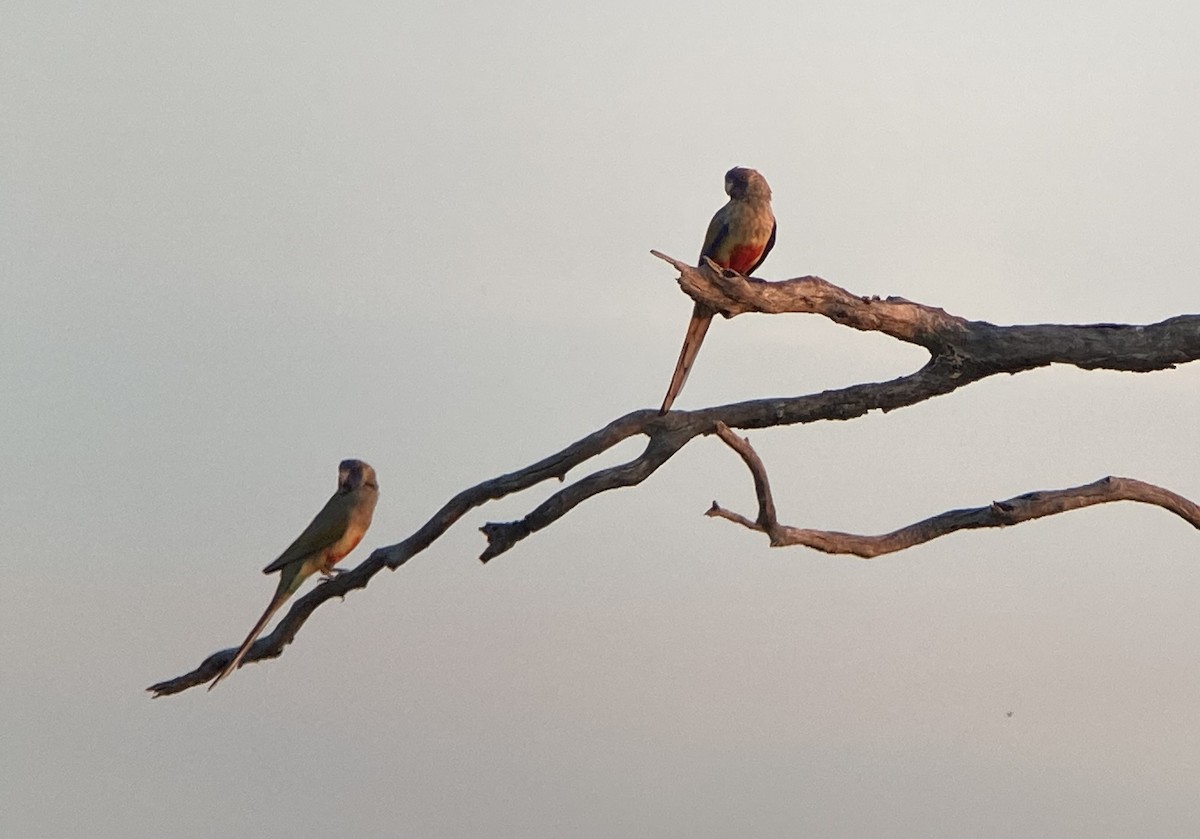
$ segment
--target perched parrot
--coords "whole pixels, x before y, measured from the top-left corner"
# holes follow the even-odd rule
[[[273,599],[231,660],[209,686],[210,690],[237,668],[247,651],[273,615],[299,588],[308,577],[317,572],[325,576],[334,575],[333,566],[353,550],[360,542],[370,525],[378,496],[378,486],[374,469],[363,461],[351,459],[340,462],[338,489],[299,537],[275,560],[264,569],[265,574],[281,571],[281,577]]]
[[[706,256],[719,265],[748,276],[761,265],[775,244],[776,222],[770,205],[771,191],[764,177],[754,169],[735,167],[725,174],[725,191],[731,198],[713,217],[708,227],[701,253],[701,263]],[[659,411],[660,415],[667,413],[685,383],[715,312],[702,304],[696,303],[669,387]]]

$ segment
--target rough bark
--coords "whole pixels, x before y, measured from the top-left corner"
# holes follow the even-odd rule
[[[829,554],[849,554],[868,559],[903,550],[960,530],[1008,526],[1093,505],[1119,501],[1133,501],[1162,507],[1200,530],[1200,506],[1169,490],[1131,478],[1108,476],[1086,485],[1064,489],[1035,491],[980,507],[948,511],[885,534],[871,536],[789,526],[779,523],[765,467],[747,439],[739,437],[723,424],[718,424],[717,435],[740,455],[753,477],[759,509],[754,520],[723,508],[715,501],[705,515],[727,519],[767,535],[771,547],[806,546]]]
[[[357,567],[326,581],[295,601],[274,630],[253,644],[242,664],[279,656],[318,605],[365,586],[383,568],[396,569],[427,547],[472,509],[550,479],[564,480],[569,471],[633,435],[647,437],[643,453],[627,463],[597,471],[565,486],[518,521],[484,524],[487,546],[479,559],[485,562],[511,549],[517,542],[546,527],[595,494],[641,483],[693,438],[717,433],[719,425],[744,429],[857,418],[872,410],[890,411],[943,395],[986,377],[1061,363],[1081,368],[1149,372],[1200,359],[1200,315],[1182,315],[1155,324],[1031,325],[1001,326],[951,315],[943,310],[898,298],[855,295],[816,276],[771,282],[747,278],[709,262],[698,268],[654,251],[680,272],[678,282],[686,294],[730,318],[745,313],[813,313],[854,329],[879,332],[926,349],[931,357],[918,371],[889,381],[860,384],[815,394],[748,401],[661,416],[651,408],[625,414],[544,460],[467,488],[451,499],[414,533],[401,542],[378,548]],[[192,671],[147,688],[155,696],[174,694],[211,680],[235,652],[232,648],[212,653]]]

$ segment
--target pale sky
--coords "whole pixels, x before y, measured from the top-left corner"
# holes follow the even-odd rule
[[[640,3],[94,4],[9,0],[0,24],[0,475],[0,525],[7,537],[0,618],[0,837],[279,837],[1177,837],[1200,835],[1200,535],[1160,509],[1113,504],[999,531],[962,533],[873,563],[768,546],[763,537],[702,515],[712,500],[752,515],[752,483],[735,455],[714,439],[696,440],[642,486],[598,497],[485,567],[480,524],[523,516],[557,484],[477,510],[412,563],[319,610],[280,659],[243,668],[217,689],[151,701],[144,689],[241,640],[275,589],[262,573],[333,492],[339,459],[359,456],[377,468],[382,494],[372,531],[345,567],[408,535],[459,489],[537,460],[632,409],[659,405],[692,307],[650,248],[694,260],[730,165],[757,167],[773,186],[779,243],[758,274],[770,280],[816,273],[859,294],[898,295],[990,322],[1148,322],[1199,310],[1195,266],[1200,264],[1200,7],[1193,3]],[[751,433],[771,472],[782,520],[794,525],[880,533],[950,508],[1127,474],[1200,499],[1200,364],[1146,376],[1054,368],[990,381],[891,415]],[[813,392],[912,372],[925,353],[810,316],[718,320],[676,407]],[[637,453],[632,441],[594,467]]]

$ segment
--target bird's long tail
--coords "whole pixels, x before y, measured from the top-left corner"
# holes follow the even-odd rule
[[[284,584],[285,580],[281,579],[280,584],[270,604],[242,643],[232,659],[214,679],[208,687],[210,691],[238,667],[247,652],[272,617],[291,596],[294,590]]]
[[[660,415],[666,414],[682,389],[695,360],[715,312],[702,304],[696,303],[687,330],[682,348],[668,389],[659,412]]]

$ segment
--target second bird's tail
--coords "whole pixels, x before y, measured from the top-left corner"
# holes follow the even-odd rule
[[[214,679],[207,689],[211,690],[237,668],[253,643],[257,638],[271,618],[290,597],[292,593],[280,586],[268,607],[243,642],[233,658]]]
[[[702,304],[696,302],[693,312],[669,387],[659,411],[660,416],[666,414],[682,389],[695,360],[715,312]]]

